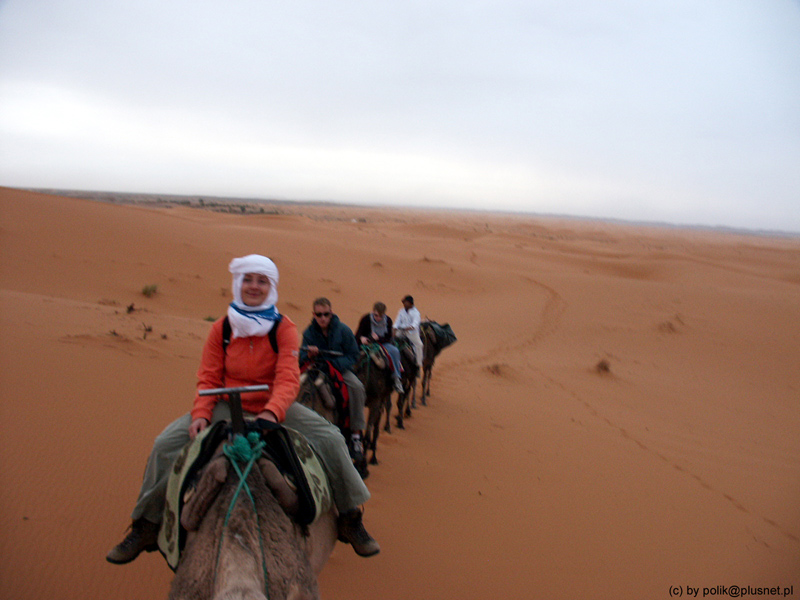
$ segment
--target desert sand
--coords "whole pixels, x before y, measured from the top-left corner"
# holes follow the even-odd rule
[[[518,598],[668,599],[674,592],[733,585],[789,588],[787,597],[800,597],[800,238],[494,214],[330,206],[286,205],[276,214],[224,214],[185,206],[125,205],[0,189],[0,394],[0,599],[165,599],[172,573],[157,552],[120,567],[106,563],[105,555],[124,535],[152,440],[166,424],[190,408],[200,351],[212,318],[223,314],[230,299],[227,265],[232,257],[259,252],[273,257],[281,271],[279,309],[303,329],[310,320],[313,297],[328,296],[336,313],[352,327],[380,299],[394,318],[403,294],[413,294],[424,317],[451,324],[459,339],[436,360],[429,406],[418,407],[404,429],[381,434],[378,465],[371,469],[365,524],[382,545],[381,555],[364,560],[340,544],[320,579],[323,598],[396,600]],[[158,286],[151,298],[141,292],[149,284]]]

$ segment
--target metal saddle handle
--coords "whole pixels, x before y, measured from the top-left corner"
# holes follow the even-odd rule
[[[232,435],[244,435],[245,428],[241,398],[242,393],[270,390],[270,386],[266,384],[256,385],[240,387],[218,388],[197,391],[199,396],[218,396],[227,395],[231,413],[231,421]]]

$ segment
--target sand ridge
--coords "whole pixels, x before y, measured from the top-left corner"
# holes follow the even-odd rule
[[[365,523],[384,548],[379,556],[365,561],[340,545],[320,578],[323,597],[332,600],[370,593],[377,598],[667,598],[671,586],[794,586],[794,597],[800,596],[800,248],[799,239],[479,213],[298,205],[279,214],[226,214],[192,208],[111,204],[0,188],[0,424],[0,553],[0,598],[166,598],[171,573],[159,555],[151,553],[122,568],[105,563],[105,552],[123,536],[152,439],[167,423],[190,408],[199,354],[212,317],[221,315],[230,299],[227,265],[232,257],[259,251],[272,257],[281,269],[279,309],[305,328],[313,298],[324,294],[352,328],[377,299],[394,315],[404,294],[412,293],[423,315],[452,325],[460,340],[437,359],[429,407],[417,409],[404,430],[380,435],[380,464],[372,470]],[[155,284],[158,292],[148,299],[141,290]]]

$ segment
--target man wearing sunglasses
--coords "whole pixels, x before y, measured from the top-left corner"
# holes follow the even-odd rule
[[[301,365],[310,360],[320,357],[330,362],[341,374],[349,392],[350,427],[353,458],[363,477],[367,474],[363,451],[362,435],[366,425],[364,411],[366,395],[364,386],[351,369],[358,360],[359,348],[352,330],[333,313],[331,303],[326,297],[316,298],[313,304],[312,321],[303,334],[303,339],[299,359]],[[328,354],[331,350],[338,355]]]

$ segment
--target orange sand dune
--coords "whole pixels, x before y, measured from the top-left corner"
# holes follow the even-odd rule
[[[460,340],[442,354],[436,365],[429,406],[417,409],[404,430],[381,435],[378,466],[373,468],[365,522],[384,550],[366,561],[340,545],[320,579],[326,600],[365,597],[389,600],[516,598],[667,599],[672,587],[780,586],[800,598],[800,240],[485,214],[336,207],[287,206],[280,215],[232,215],[184,207],[125,206],[2,189],[0,193],[0,369],[0,553],[0,599],[148,599],[166,597],[171,573],[159,554],[147,554],[128,566],[111,566],[103,556],[124,534],[152,439],[170,420],[188,410],[208,318],[222,314],[229,300],[227,264],[233,256],[256,252],[272,256],[281,270],[279,308],[304,328],[314,296],[326,295],[342,319],[353,327],[376,299],[386,302],[393,317],[404,294],[413,294],[423,315],[452,325]],[[141,293],[146,285],[159,286],[151,299]]]

